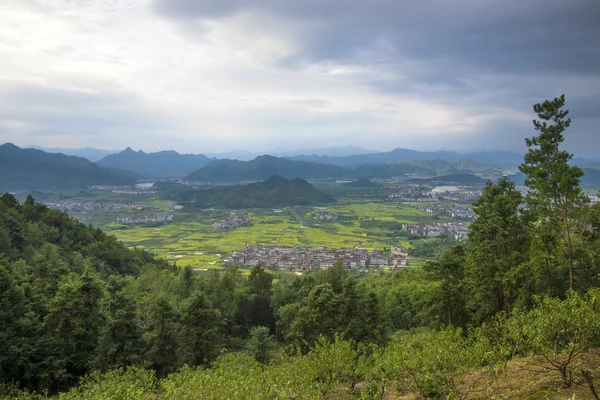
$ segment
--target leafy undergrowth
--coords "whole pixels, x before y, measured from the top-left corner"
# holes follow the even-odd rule
[[[573,386],[565,389],[560,375],[558,371],[549,368],[547,361],[541,356],[514,359],[508,362],[502,371],[495,371],[494,375],[487,372],[479,371],[467,376],[463,383],[458,386],[466,396],[461,398],[472,400],[505,400],[515,399],[538,400],[563,400],[569,399],[583,400],[595,400],[587,383],[580,370],[588,370],[595,379],[596,390],[600,392],[600,349],[595,349],[582,355],[579,359],[574,361],[573,369]],[[416,397],[405,396],[398,399],[416,399]]]
[[[479,370],[455,379],[456,391],[445,396],[423,397],[399,380],[375,382],[360,381],[351,386],[342,383],[337,379],[345,369],[343,356],[331,358],[326,354],[317,354],[290,359],[277,366],[262,366],[246,356],[227,355],[213,369],[191,368],[184,367],[181,371],[161,380],[157,380],[153,372],[141,369],[115,370],[104,374],[94,373],[83,380],[79,386],[58,396],[58,400],[85,399],[138,399],[142,400],[177,399],[266,399],[393,400],[421,400],[425,399],[464,400],[510,400],[514,399],[537,400],[595,400],[581,372],[582,368],[590,371],[594,377],[600,377],[600,348],[583,354],[573,365],[573,387],[564,389],[562,379],[556,370],[547,369],[547,362],[541,357],[520,358],[509,361],[503,368],[496,370]],[[4,399],[37,400],[48,398],[16,391]],[[386,391],[378,390],[385,384]],[[596,385],[600,385],[600,379],[596,378]]]

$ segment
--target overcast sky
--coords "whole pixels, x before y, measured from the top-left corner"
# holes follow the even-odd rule
[[[255,151],[352,145],[385,151],[397,147],[434,150],[445,149],[496,148],[525,152],[524,137],[534,135],[532,104],[565,93],[573,122],[565,141],[570,150],[581,156],[600,156],[600,0],[123,0],[0,0],[0,142],[12,142],[21,146],[123,148],[127,146],[148,151],[172,149],[182,152],[213,152],[241,149]]]

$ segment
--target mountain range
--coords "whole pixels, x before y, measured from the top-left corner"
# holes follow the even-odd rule
[[[333,198],[312,186],[305,180],[299,178],[288,180],[278,175],[274,175],[263,182],[259,182],[246,185],[236,185],[228,187],[193,191],[181,195],[180,201],[189,202],[199,208],[215,207],[235,209],[248,208],[260,208],[281,207],[299,205],[311,205],[326,204],[334,202]]]
[[[298,161],[307,161],[342,166],[347,166],[367,164],[394,163],[400,162],[421,161],[432,160],[437,159],[450,162],[455,162],[461,160],[469,160],[501,167],[507,166],[518,165],[523,161],[523,155],[507,151],[486,151],[463,154],[451,151],[440,151],[432,152],[397,148],[389,152],[385,152],[340,156],[300,155],[287,158]]]
[[[277,157],[290,157],[302,154],[315,154],[321,156],[347,156],[357,154],[361,154],[378,153],[375,151],[366,149],[361,147],[351,146],[334,146],[334,147],[288,150],[274,150],[263,153],[250,152],[245,150],[234,150],[229,152],[215,153],[206,153],[206,155],[212,158],[225,159],[234,159],[242,161],[249,161],[263,154],[268,154]]]
[[[103,168],[84,158],[56,153],[48,153],[35,149],[22,149],[10,143],[0,145],[0,191],[12,191],[36,189],[67,189],[93,185],[127,185],[135,183],[137,177],[131,173]]]
[[[106,150],[89,147],[81,148],[47,148],[36,146],[27,146],[24,148],[31,148],[43,151],[49,153],[61,153],[65,155],[77,156],[78,157],[85,158],[91,162],[95,162],[111,154],[118,153],[118,150]]]
[[[154,153],[146,153],[141,150],[135,151],[129,147],[120,153],[109,155],[97,162],[99,166],[107,168],[115,168],[123,170],[131,171],[143,177],[148,178],[182,177],[201,168],[209,163],[210,159],[204,155],[200,154],[181,154],[174,151],[162,151]]]
[[[237,183],[243,181],[259,181],[264,180],[273,175],[279,175],[288,179],[296,178],[311,179],[352,179],[370,177],[388,178],[413,174],[432,177],[437,175],[477,173],[492,177],[502,175],[502,171],[489,165],[467,160],[462,160],[455,162],[449,162],[441,160],[419,161],[384,164],[368,164],[355,167],[344,167],[312,162],[293,160],[264,155],[249,161],[227,160],[212,160],[203,168],[187,176],[186,180],[226,183]]]
[[[206,155],[180,154],[174,151],[164,151],[149,153],[128,148],[116,154],[108,155],[94,164],[84,158],[32,149],[21,149],[11,144],[4,144],[0,152],[0,189],[8,190],[43,189],[79,187],[101,184],[127,184],[141,178],[155,179],[177,177],[195,181],[235,184],[244,181],[263,181],[276,174],[286,179],[296,178],[322,180],[353,180],[361,178],[417,177],[426,178],[456,174],[475,174],[485,178],[496,178],[509,171],[503,164],[512,165],[511,170],[522,161],[517,153],[492,151],[464,154],[449,152],[421,152],[404,149],[396,149],[390,152],[353,155],[340,157],[314,155],[281,158],[268,155],[262,155],[248,161],[224,159],[209,159]],[[600,163],[576,158],[573,162],[582,166],[585,173],[582,183],[587,186],[600,186]]]
[[[336,166],[302,161],[297,161],[265,155],[256,158],[250,161],[244,161],[221,159],[223,160],[211,160],[206,166],[199,170],[194,172],[186,177],[187,180],[198,181],[223,182],[228,183],[246,181],[262,181],[274,175],[279,175],[284,178],[289,179],[297,178],[310,179],[334,179],[351,178],[355,173],[353,170]]]

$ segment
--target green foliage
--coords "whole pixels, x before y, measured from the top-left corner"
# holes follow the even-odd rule
[[[272,353],[276,346],[273,338],[270,334],[269,328],[262,326],[258,326],[251,329],[249,338],[246,344],[246,349],[251,356],[257,361],[262,364],[267,364],[272,357]]]
[[[559,371],[565,387],[572,386],[572,377],[571,364],[591,346],[596,346],[600,344],[600,292],[596,288],[583,296],[571,291],[565,300],[547,297],[539,300],[537,306],[530,311],[526,317],[523,331],[526,342],[531,352],[542,355],[553,368]]]
[[[82,379],[79,385],[71,390],[58,396],[58,400],[74,400],[78,399],[101,400],[118,400],[127,399],[138,400],[155,399],[153,391],[157,383],[154,371],[131,367],[133,368],[111,370],[106,373],[101,373],[97,371]]]
[[[521,193],[516,189],[515,184],[504,177],[495,184],[489,181],[481,196],[472,206],[477,217],[471,224],[469,230],[469,248],[465,270],[465,288],[469,294],[466,300],[472,321],[478,324],[489,318],[498,312],[510,310],[512,305],[518,302],[520,296],[516,289],[520,286],[510,279],[512,269],[526,260],[527,243],[526,226],[519,212],[519,207],[522,202]]]
[[[532,210],[538,214],[541,219],[548,218],[556,223],[557,227],[562,226],[564,243],[566,250],[569,269],[569,288],[573,290],[574,276],[574,259],[570,219],[576,206],[588,202],[580,186],[580,180],[583,175],[583,171],[579,167],[568,164],[573,155],[559,148],[564,139],[563,133],[570,125],[571,119],[567,117],[569,110],[563,110],[565,103],[565,95],[558,98],[534,105],[534,110],[540,119],[533,121],[535,129],[541,134],[525,141],[529,149],[519,170],[527,176],[525,183],[528,187],[527,201]]]
[[[439,323],[451,326],[462,326],[466,323],[464,285],[464,268],[466,261],[466,252],[464,247],[459,245],[452,248],[444,253],[438,260],[430,262],[425,266],[425,270],[429,273],[433,281],[438,283],[434,296],[434,307],[437,311],[439,318]]]
[[[468,372],[481,366],[479,352],[475,351],[469,340],[464,337],[461,330],[450,327],[438,332],[426,330],[411,333],[400,333],[395,336],[382,357],[380,367],[387,376],[423,399],[440,399],[461,398],[461,391],[457,385]],[[477,346],[475,350],[480,350]]]

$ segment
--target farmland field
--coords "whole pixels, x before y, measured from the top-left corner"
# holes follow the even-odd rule
[[[185,210],[175,211],[175,222],[155,227],[141,226],[128,228],[111,223],[108,228],[121,228],[109,231],[128,246],[142,248],[173,261],[182,266],[188,265],[199,268],[219,268],[223,258],[227,258],[231,252],[241,249],[247,245],[282,246],[302,246],[340,248],[384,249],[399,244],[410,248],[412,241],[400,232],[382,228],[377,226],[378,222],[409,223],[427,222],[432,220],[443,221],[451,219],[425,213],[409,205],[404,204],[356,202],[328,207],[326,210],[317,210],[311,207],[287,208],[279,211],[258,209],[241,211],[223,210],[204,210],[193,213]],[[251,222],[247,225],[228,230],[213,228],[211,224],[234,213],[246,213],[252,216]],[[316,212],[336,213],[339,217],[338,221],[318,222],[311,217]]]

